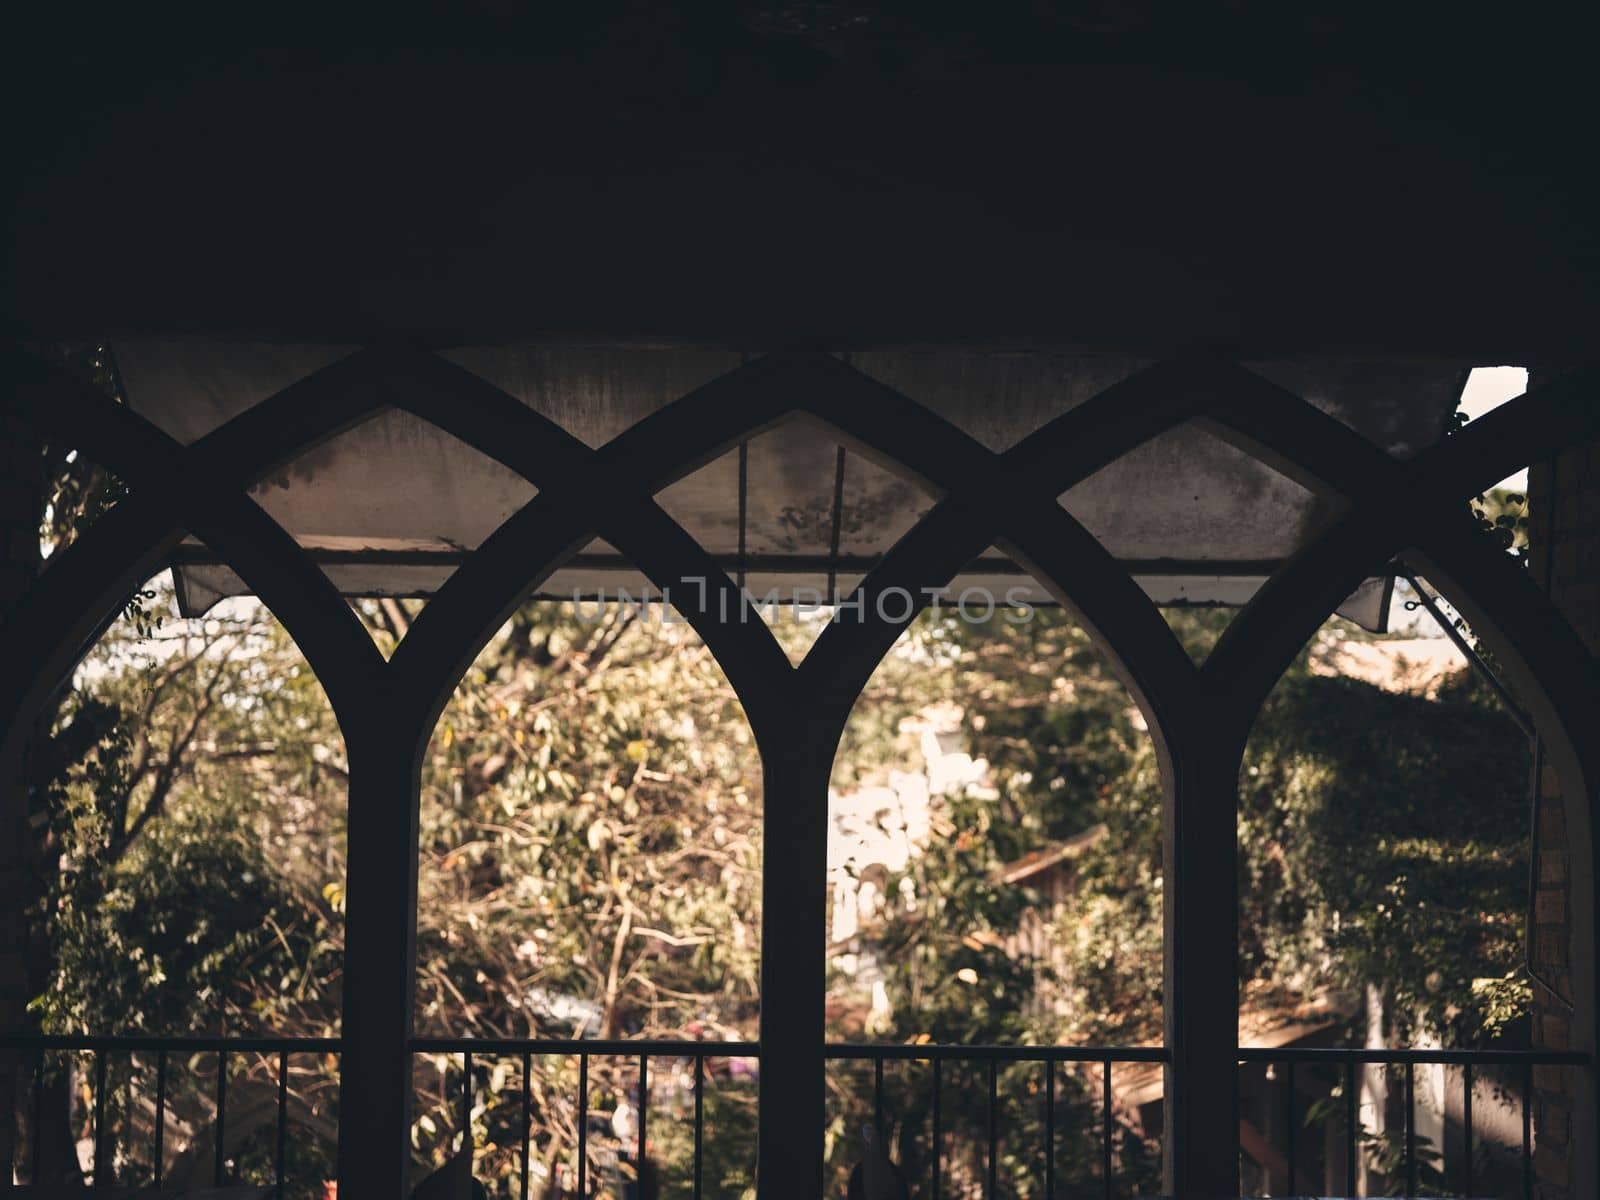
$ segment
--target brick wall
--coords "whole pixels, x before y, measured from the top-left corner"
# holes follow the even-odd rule
[[[1600,655],[1600,445],[1570,448],[1553,461],[1534,465],[1530,471],[1529,512],[1533,575],[1593,651]],[[1566,998],[1574,996],[1571,872],[1589,867],[1569,854],[1566,805],[1555,772],[1546,764],[1538,781],[1540,794],[1537,891],[1534,906],[1533,956],[1535,968]],[[1543,1200],[1577,1200],[1572,1184],[1573,1153],[1586,1133],[1574,1128],[1573,1113],[1579,1085],[1571,1069],[1542,1068],[1535,1073],[1536,1193]],[[1573,1017],[1563,1003],[1535,987],[1534,1043],[1539,1047],[1564,1050],[1572,1047]]]

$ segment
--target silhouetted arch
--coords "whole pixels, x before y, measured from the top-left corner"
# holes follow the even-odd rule
[[[529,590],[596,535],[612,543],[671,598],[700,634],[739,694],[767,766],[769,829],[794,849],[773,875],[803,910],[815,900],[803,868],[817,855],[818,801],[850,704],[908,619],[885,618],[874,601],[890,587],[939,588],[988,545],[999,543],[1085,624],[1145,712],[1168,783],[1169,990],[1187,1001],[1169,1005],[1169,1151],[1174,1187],[1195,1178],[1212,1190],[1236,1168],[1231,1138],[1232,980],[1215,983],[1215,954],[1231,952],[1234,776],[1250,724],[1277,677],[1317,626],[1360,582],[1402,552],[1414,556],[1506,662],[1551,747],[1567,793],[1594,807],[1600,750],[1586,735],[1600,715],[1594,660],[1531,582],[1474,533],[1460,509],[1463,500],[1556,448],[1600,435],[1600,413],[1588,401],[1597,373],[1580,373],[1520,398],[1404,464],[1278,385],[1220,358],[1187,356],[1133,374],[999,454],[905,396],[824,353],[771,354],[717,378],[593,450],[501,389],[429,353],[388,346],[357,352],[296,382],[186,448],[84,384],[19,352],[7,354],[20,409],[44,431],[75,444],[130,484],[133,492],[53,563],[5,624],[0,705],[8,754],[20,745],[34,712],[123,602],[190,530],[228,562],[284,623],[324,685],[351,752],[351,816],[367,847],[358,881],[352,852],[352,926],[376,931],[349,972],[384,1018],[347,1036],[346,1075],[374,1094],[401,1091],[385,1060],[405,1041],[408,936],[391,911],[405,906],[406,822],[415,823],[416,766],[437,713],[472,658]],[[244,489],[299,453],[390,407],[410,412],[523,475],[541,491],[491,535],[437,593],[387,665],[331,583]],[[937,504],[879,563],[853,596],[860,619],[831,626],[798,669],[792,668],[740,589],[656,502],[655,493],[738,443],[799,413],[821,421],[850,447],[933,491]],[[1197,670],[1129,573],[1055,501],[1061,493],[1144,442],[1192,420],[1337,503],[1337,518],[1259,591]],[[370,1170],[376,1150],[403,1162],[400,1108],[348,1105],[346,1168]],[[808,1027],[817,980],[774,961],[773,989],[794,1005],[773,1015],[783,1029]],[[762,1078],[800,1093],[820,1053],[772,1045]],[[811,1175],[802,1150],[764,1139],[762,1168],[791,1182]],[[1591,880],[1596,857],[1587,818],[1572,829]],[[811,1127],[810,1101],[797,1100],[800,1128]]]

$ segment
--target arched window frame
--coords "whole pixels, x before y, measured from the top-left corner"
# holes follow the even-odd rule
[[[744,706],[764,762],[768,843],[784,850],[767,856],[763,941],[761,1189],[765,1196],[821,1194],[826,783],[838,740],[861,688],[911,618],[888,620],[875,600],[894,587],[918,597],[945,584],[987,545],[1000,544],[1083,623],[1146,715],[1165,779],[1167,1147],[1169,1189],[1210,1194],[1237,1192],[1236,780],[1247,734],[1267,694],[1300,647],[1359,581],[1403,555],[1470,621],[1504,666],[1535,721],[1568,800],[1574,871],[1575,1041],[1588,1054],[1596,1043],[1593,811],[1600,779],[1600,688],[1592,655],[1529,579],[1470,528],[1464,501],[1525,464],[1600,435],[1600,410],[1584,402],[1595,373],[1574,374],[1513,401],[1403,464],[1300,399],[1234,364],[1207,356],[1172,359],[1140,372],[997,454],[911,400],[824,353],[770,354],[710,382],[594,451],[495,386],[429,353],[385,347],[356,353],[285,389],[188,447],[63,373],[17,350],[8,354],[15,406],[47,436],[68,439],[128,483],[130,494],[52,564],[6,622],[0,642],[0,754],[16,763],[36,712],[141,583],[190,531],[232,566],[289,629],[326,690],[348,747],[351,771],[340,1178],[373,1193],[403,1191],[406,1178],[420,761],[438,714],[476,654],[533,587],[596,536],[606,538],[670,597],[717,658]],[[245,490],[281,464],[388,407],[410,411],[523,475],[539,489],[440,589],[387,663],[323,574]],[[804,660],[792,667],[739,588],[654,500],[660,489],[763,430],[801,413],[824,423],[848,446],[933,491],[938,502],[846,601],[857,619],[832,623]],[[1154,436],[1192,419],[1338,503],[1340,515],[1260,590],[1201,667],[1188,660],[1153,604],[1055,497]],[[1599,1138],[1592,1070],[1584,1070],[1580,1110]],[[819,954],[779,954],[772,947],[810,944]]]

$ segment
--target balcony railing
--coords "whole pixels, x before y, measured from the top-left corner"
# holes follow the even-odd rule
[[[1097,1065],[1102,1096],[1100,1137],[1102,1178],[1107,1199],[1115,1195],[1111,1070],[1113,1063],[1168,1062],[1171,1055],[1160,1047],[1099,1048],[1093,1047],[833,1043],[823,1049],[828,1060],[872,1063],[874,1125],[885,1129],[885,1062],[916,1061],[931,1066],[931,1138],[935,1149],[928,1195],[938,1200],[943,1186],[942,1155],[945,1133],[941,1101],[943,1066],[948,1063],[984,1064],[987,1078],[986,1135],[986,1195],[997,1196],[1000,1143],[998,1069],[1001,1063],[1034,1063],[1052,1068],[1044,1071],[1044,1176],[1047,1195],[1054,1193],[1057,1104],[1055,1067],[1061,1064]],[[760,1059],[759,1044],[744,1042],[450,1038],[413,1038],[413,1053],[462,1055],[461,1111],[463,1127],[472,1111],[472,1055],[521,1056],[523,1082],[520,1157],[520,1197],[528,1198],[531,1118],[527,1086],[533,1057],[576,1057],[579,1066],[576,1111],[587,1114],[589,1103],[589,1067],[591,1058],[637,1059],[635,1163],[645,1162],[650,1062],[653,1058],[693,1062],[693,1120],[692,1195],[698,1200],[704,1195],[705,1064],[708,1059]],[[577,1195],[589,1195],[588,1121],[577,1121]]]
[[[166,1181],[169,1062],[174,1055],[210,1053],[216,1055],[216,1078],[213,1085],[214,1116],[211,1124],[213,1185],[222,1187],[226,1182],[229,1057],[253,1057],[259,1062],[275,1061],[275,1104],[273,1166],[273,1186],[280,1197],[284,1190],[288,1128],[289,1058],[295,1054],[338,1055],[341,1042],[336,1038],[239,1037],[57,1036],[12,1034],[0,1036],[0,1051],[31,1055],[33,1073],[30,1166],[35,1172],[42,1159],[40,1141],[45,1077],[50,1055],[87,1054],[92,1085],[90,1126],[93,1148],[93,1177],[97,1184],[107,1180],[113,1148],[107,1128],[108,1066],[114,1056],[144,1056],[154,1077],[150,1188],[160,1189]]]
[[[1045,1197],[1056,1194],[1057,1108],[1057,1065],[1064,1064],[1098,1065],[1101,1097],[1100,1141],[1100,1172],[1105,1200],[1114,1197],[1112,1065],[1119,1063],[1169,1063],[1171,1054],[1161,1047],[995,1046],[875,1044],[830,1044],[824,1052],[827,1059],[869,1061],[873,1064],[873,1107],[876,1127],[884,1128],[884,1063],[891,1060],[925,1061],[931,1064],[931,1130],[933,1153],[929,1196],[939,1200],[943,1187],[943,1153],[942,1070],[945,1063],[983,1063],[986,1069],[985,1197],[999,1196],[1000,1134],[999,1066],[1003,1063],[1027,1063],[1043,1065],[1044,1152],[1042,1170]]]
[[[1402,1194],[1408,1197],[1419,1194],[1415,1077],[1417,1066],[1459,1066],[1462,1071],[1462,1154],[1459,1166],[1459,1195],[1474,1195],[1474,1069],[1489,1067],[1512,1067],[1520,1069],[1522,1189],[1525,1200],[1533,1198],[1533,1130],[1531,1100],[1534,1089],[1534,1068],[1544,1066],[1586,1067],[1591,1059],[1584,1053],[1551,1051],[1350,1048],[1239,1048],[1239,1063],[1285,1067],[1284,1114],[1286,1173],[1292,1194],[1298,1170],[1296,1070],[1302,1067],[1332,1068],[1342,1073],[1345,1189],[1354,1196],[1360,1151],[1359,1090],[1358,1072],[1361,1067],[1380,1065],[1402,1068],[1403,1159]]]
[[[142,1057],[153,1078],[150,1187],[164,1184],[170,1059],[183,1054],[215,1054],[212,1183],[226,1184],[229,1059],[249,1059],[274,1067],[275,1098],[273,1187],[283,1195],[289,1116],[289,1059],[296,1054],[339,1055],[340,1038],[75,1036],[11,1035],[0,1036],[0,1050],[33,1061],[32,1164],[40,1162],[40,1108],[50,1056],[87,1054],[95,1180],[106,1180],[113,1148],[106,1130],[109,1061],[115,1056]],[[999,1072],[1002,1064],[1030,1063],[1043,1065],[1043,1196],[1056,1196],[1057,1068],[1064,1063],[1095,1068],[1101,1094],[1099,1140],[1102,1189],[1108,1200],[1116,1195],[1113,1143],[1112,1065],[1171,1062],[1168,1050],[1157,1047],[992,1046],[834,1043],[824,1047],[828,1061],[872,1064],[872,1109],[879,1129],[885,1126],[885,1063],[911,1061],[930,1067],[932,1170],[927,1194],[937,1200],[944,1185],[943,1071],[948,1064],[982,1065],[987,1076],[984,1196],[997,1200],[1000,1138]],[[1531,1099],[1536,1067],[1588,1067],[1591,1058],[1584,1053],[1518,1050],[1239,1048],[1238,1062],[1285,1068],[1284,1103],[1288,1179],[1298,1177],[1296,1070],[1329,1068],[1341,1075],[1346,1181],[1353,1193],[1360,1151],[1359,1072],[1365,1066],[1401,1067],[1404,1153],[1403,1195],[1418,1193],[1415,1068],[1442,1065],[1461,1068],[1463,1149],[1459,1177],[1462,1194],[1471,1194],[1474,1181],[1474,1072],[1486,1068],[1513,1068],[1520,1072],[1523,1192],[1533,1196]],[[469,1129],[473,1105],[473,1056],[521,1059],[519,1195],[530,1197],[532,1106],[529,1084],[533,1060],[564,1057],[578,1060],[576,1186],[579,1197],[592,1194],[588,1121],[591,1060],[599,1057],[637,1061],[635,1162],[646,1161],[651,1060],[668,1059],[693,1065],[693,1196],[704,1196],[705,1086],[708,1059],[760,1060],[758,1043],[678,1040],[520,1039],[422,1037],[411,1040],[412,1054],[461,1056],[460,1095],[463,1129]]]
[[[693,1063],[693,1196],[702,1197],[704,1188],[705,1077],[707,1059],[759,1059],[759,1045],[748,1042],[641,1039],[511,1039],[426,1037],[411,1039],[412,1054],[462,1055],[462,1128],[469,1128],[473,1104],[473,1055],[521,1057],[519,1184],[521,1200],[528,1200],[530,1193],[532,1110],[529,1084],[533,1058],[576,1057],[579,1066],[575,1110],[577,1114],[576,1191],[579,1196],[591,1195],[589,1130],[590,1064],[593,1058],[620,1058],[637,1060],[635,1164],[646,1162],[650,1060],[666,1058]]]

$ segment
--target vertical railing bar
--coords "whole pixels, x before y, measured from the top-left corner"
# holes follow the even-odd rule
[[[1414,1065],[1408,1061],[1404,1066],[1405,1127],[1406,1185],[1405,1196],[1410,1197],[1415,1195],[1417,1187],[1416,1152],[1415,1143],[1414,1072]]]
[[[1112,1104],[1111,1063],[1108,1059],[1102,1062],[1102,1157],[1103,1193],[1106,1200],[1112,1200],[1114,1193],[1112,1173],[1112,1137],[1113,1127]]]
[[[942,1145],[943,1141],[942,1120],[942,1060],[936,1057],[932,1061],[932,1157],[932,1200],[940,1200],[942,1184]]]
[[[30,1183],[36,1186],[41,1182],[39,1165],[41,1160],[42,1137],[43,1094],[45,1081],[46,1051],[41,1045],[35,1069],[31,1142]]]
[[[102,1187],[106,1185],[104,1144],[105,1140],[105,1100],[108,1051],[94,1051],[95,1067],[94,1135],[93,1167],[95,1187]]]
[[[885,1136],[883,1111],[884,1059],[877,1055],[874,1059],[874,1124],[876,1137],[881,1141]]]
[[[1055,1084],[1056,1066],[1047,1058],[1043,1064],[1046,1078],[1045,1099],[1046,1106],[1045,1131],[1046,1143],[1045,1170],[1045,1200],[1054,1200],[1055,1150]]]
[[[587,1196],[587,1152],[588,1118],[588,1054],[580,1053],[579,1097],[578,1110],[578,1198],[582,1200]]]
[[[1463,1079],[1463,1130],[1464,1138],[1463,1195],[1470,1195],[1473,1184],[1474,1158],[1473,1137],[1473,1070],[1471,1062],[1465,1062],[1462,1069]]]
[[[694,1109],[693,1194],[694,1200],[702,1200],[703,1188],[703,1143],[704,1121],[703,1105],[704,1093],[704,1054],[696,1054],[694,1061]]]
[[[227,1050],[219,1046],[217,1053],[216,1113],[213,1175],[214,1185],[220,1188],[225,1184],[224,1154],[225,1150],[225,1115],[227,1072]]]
[[[165,1141],[167,1050],[163,1047],[157,1054],[156,1106],[153,1155],[154,1162],[153,1185],[159,1189],[163,1181]]]
[[[525,1050],[522,1055],[521,1096],[521,1144],[520,1167],[520,1200],[528,1200],[530,1189],[531,1098],[531,1053]]]
[[[275,1193],[278,1200],[282,1200],[284,1192],[287,1127],[287,1110],[289,1055],[287,1046],[279,1050],[278,1063],[276,1143],[274,1172],[275,1180]]]
[[[1295,1109],[1296,1065],[1292,1060],[1286,1063],[1286,1123],[1288,1194],[1297,1194],[1297,1175]]]
[[[469,1172],[475,1149],[472,1131],[472,1108],[473,1094],[472,1071],[472,1051],[463,1051],[462,1108],[461,1120],[462,1128],[461,1152],[467,1156],[469,1164]]]
[[[1353,1198],[1357,1191],[1359,1130],[1359,1094],[1357,1080],[1357,1057],[1352,1053],[1346,1059],[1345,1086],[1346,1090],[1345,1105],[1346,1132],[1347,1136],[1346,1191]]]
[[[998,1173],[998,1060],[990,1056],[988,1064],[988,1186],[986,1194],[989,1200],[994,1200],[998,1195],[997,1177]]]
[[[642,1192],[647,1142],[648,1084],[648,1056],[641,1053],[639,1064],[638,1097],[638,1116],[636,1162],[639,1186]]]
[[[1534,1075],[1531,1063],[1525,1063],[1524,1068],[1522,1107],[1522,1150],[1523,1192],[1525,1200],[1533,1200],[1532,1147],[1531,1102]]]

